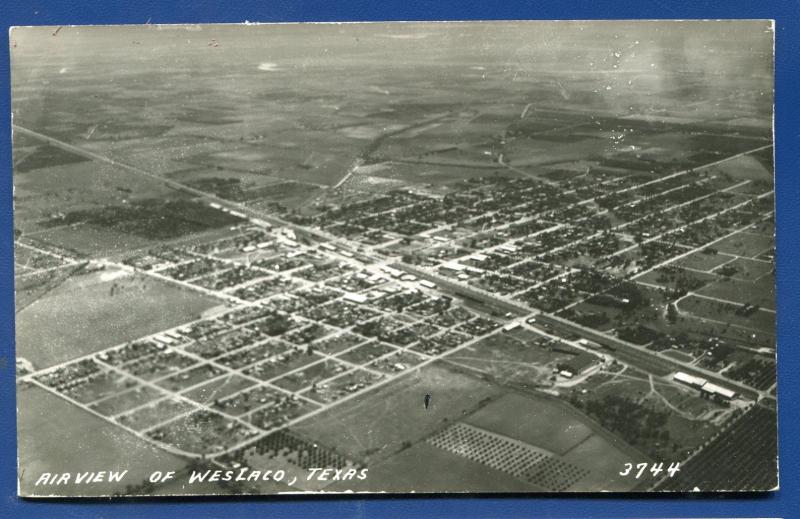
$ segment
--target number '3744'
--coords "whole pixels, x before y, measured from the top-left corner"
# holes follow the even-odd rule
[[[665,469],[663,461],[659,463],[640,463],[636,464],[630,463],[626,463],[624,469],[618,473],[622,476],[635,476],[636,479],[640,479],[646,472],[650,473],[652,477],[656,477],[666,470],[666,474],[672,477],[680,470],[680,462],[673,462]]]

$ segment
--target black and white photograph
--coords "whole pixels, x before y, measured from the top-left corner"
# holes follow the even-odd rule
[[[13,27],[9,34],[13,147],[18,494],[27,498],[372,493],[434,493],[765,492],[778,490],[776,348],[773,22],[769,20],[578,20]]]

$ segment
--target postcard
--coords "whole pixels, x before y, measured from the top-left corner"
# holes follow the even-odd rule
[[[647,21],[642,20],[15,27],[10,33],[13,146],[19,495],[26,497],[375,493],[759,492],[778,489],[773,129],[774,25],[770,20]]]

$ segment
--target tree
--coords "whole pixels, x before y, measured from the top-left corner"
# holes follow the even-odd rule
[[[678,317],[678,313],[677,308],[675,303],[670,303],[667,308],[667,319],[672,325],[676,322]]]

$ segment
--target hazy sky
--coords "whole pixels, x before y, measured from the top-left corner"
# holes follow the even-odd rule
[[[15,28],[10,35],[14,64],[27,65],[26,59],[66,59],[76,61],[126,55],[130,58],[162,58],[171,54],[194,50],[213,50],[223,55],[234,50],[238,59],[317,62],[338,59],[379,60],[386,64],[408,62],[439,62],[444,63],[505,61],[523,66],[537,66],[548,62],[585,71],[626,68],[644,70],[658,67],[770,73],[772,46],[771,21],[696,21],[692,22],[646,21],[543,22],[527,22],[312,24],[171,26],[104,26]]]
[[[529,82],[558,78],[558,89],[586,88],[580,80],[589,79],[613,109],[625,109],[633,102],[648,103],[653,95],[701,86],[708,100],[735,95],[747,78],[757,78],[746,87],[771,98],[773,77],[773,25],[771,21],[617,21],[397,23],[140,26],[18,27],[11,32],[12,94],[39,89],[56,98],[71,78],[82,81],[124,81],[127,74],[148,74],[154,84],[165,84],[181,74],[228,91],[236,90],[235,79],[243,74],[274,74],[284,72],[287,86],[306,77],[329,78],[356,77],[375,78],[404,75],[411,81],[436,78],[440,86],[458,88],[465,71],[479,70],[514,81]]]

